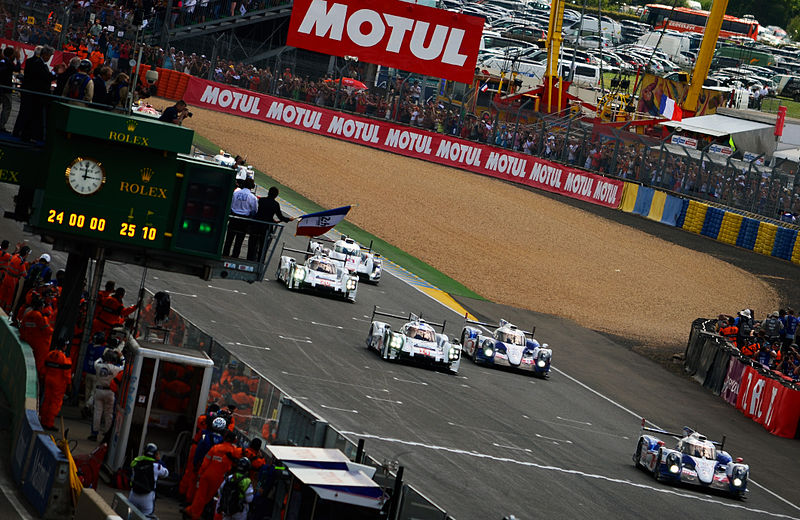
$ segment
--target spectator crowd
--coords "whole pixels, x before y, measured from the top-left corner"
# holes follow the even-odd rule
[[[772,312],[760,320],[756,320],[752,309],[743,309],[734,316],[720,314],[717,321],[716,332],[723,337],[744,356],[795,381],[800,380],[800,349],[796,342],[796,334],[799,320],[792,307]]]

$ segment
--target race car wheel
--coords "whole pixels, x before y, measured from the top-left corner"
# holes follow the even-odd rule
[[[469,352],[467,351],[466,346],[466,331],[462,331],[461,340],[461,348],[462,354],[466,355],[471,357]]]
[[[662,458],[662,449],[659,449],[657,454],[655,463],[653,471],[653,475],[656,481],[661,481],[662,479],[660,471],[660,465]]]
[[[641,458],[644,447],[644,443],[645,443],[644,439],[640,439],[634,457],[634,464],[637,469],[645,469],[641,462]]]

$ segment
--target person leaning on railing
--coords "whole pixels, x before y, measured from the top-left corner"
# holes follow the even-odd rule
[[[6,126],[11,113],[12,103],[13,74],[21,71],[20,56],[20,48],[8,46],[2,50],[2,58],[0,58],[0,90],[0,102],[2,106],[0,114],[0,132],[7,133]]]

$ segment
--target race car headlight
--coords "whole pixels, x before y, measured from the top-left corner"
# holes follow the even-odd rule
[[[674,474],[676,474],[679,472],[680,468],[677,464],[673,464],[669,466],[669,471]]]
[[[452,360],[457,360],[459,357],[459,349],[455,347],[451,347],[449,354],[449,358]]]
[[[489,357],[490,357],[493,355],[494,351],[491,346],[485,346],[483,350],[484,356]]]
[[[667,466],[670,473],[675,474],[679,473],[681,468],[680,465],[680,457],[675,453],[670,453],[666,459]]]
[[[542,359],[539,359],[537,363],[537,366],[541,368],[543,368],[546,366],[546,362]]]
[[[297,267],[294,272],[294,278],[300,280],[300,279],[304,279],[306,273],[305,268],[301,267]]]
[[[399,349],[402,345],[402,340],[399,336],[393,335],[391,339],[389,344],[391,348],[395,349]]]
[[[743,483],[743,481],[739,478],[737,477],[732,480],[733,487],[741,487]]]
[[[347,290],[352,290],[356,289],[357,283],[355,278],[351,278],[349,279],[348,279],[346,287],[347,287]]]

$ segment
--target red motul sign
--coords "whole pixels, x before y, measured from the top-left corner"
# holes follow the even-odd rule
[[[484,22],[481,18],[395,0],[368,1],[362,0],[294,0],[287,45],[337,56],[355,56],[361,61],[392,67],[425,75],[472,84]]]

